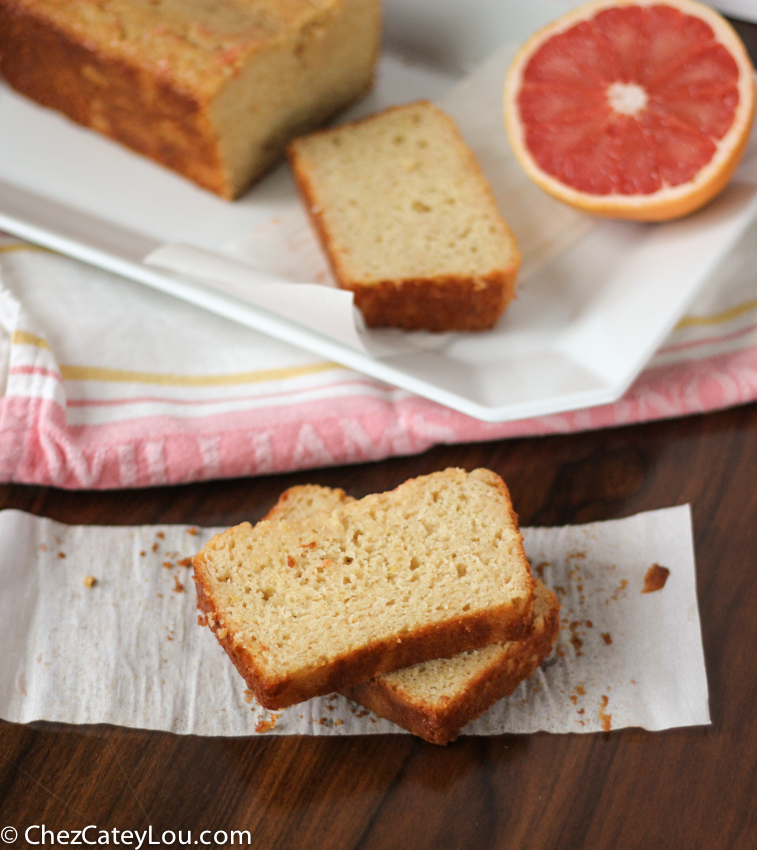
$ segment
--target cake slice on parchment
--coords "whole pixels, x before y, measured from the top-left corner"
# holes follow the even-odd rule
[[[445,659],[438,659],[381,675],[342,691],[344,695],[432,743],[445,744],[455,739],[460,730],[500,699],[512,693],[520,682],[531,676],[549,654],[558,636],[560,606],[554,593],[536,579],[533,630],[527,637],[470,651]],[[267,520],[303,518],[320,511],[329,511],[354,500],[339,489],[307,485],[286,490],[267,516]]]
[[[266,708],[281,708],[309,698],[348,688],[380,673],[531,634],[533,618],[533,582],[508,492],[500,477],[488,470],[449,470],[410,480],[391,492],[376,494],[300,520],[264,520],[253,527],[247,522],[214,537],[193,559],[199,608],[256,697]]]
[[[351,290],[368,326],[434,331],[481,330],[493,327],[514,294],[519,258],[513,235],[499,213],[492,194],[473,155],[448,116],[427,101],[392,108],[370,117],[294,140],[287,150],[300,193],[341,288]]]

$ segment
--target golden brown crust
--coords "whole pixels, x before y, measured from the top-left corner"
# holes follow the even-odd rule
[[[287,147],[287,154],[298,191],[340,288],[354,292],[355,304],[361,312],[368,327],[396,327],[409,331],[422,330],[435,332],[488,330],[494,326],[514,296],[520,259],[516,251],[513,263],[510,267],[475,276],[451,275],[378,281],[367,284],[356,282],[340,264],[338,253],[330,249],[334,241],[329,231],[306,163],[300,154],[296,140]],[[479,176],[483,184],[487,184],[473,154],[466,148],[469,165]],[[387,109],[383,114],[404,108],[400,106]],[[373,115],[350,124],[373,120]],[[326,134],[333,131],[323,130],[319,134]],[[493,198],[487,185],[488,194]]]
[[[225,181],[217,142],[203,113],[203,106],[190,94],[173,86],[170,76],[158,78],[148,71],[106,55],[95,45],[80,44],[48,20],[42,19],[14,0],[0,0],[0,71],[13,88],[43,105],[61,111],[77,123],[87,126],[180,173],[207,189],[225,197],[232,197]]]
[[[552,593],[552,604],[541,628],[533,634],[511,647],[505,658],[493,664],[478,677],[470,681],[463,692],[441,705],[429,705],[421,701],[413,700],[382,677],[364,682],[340,692],[374,712],[432,743],[446,744],[454,740],[462,728],[482,714],[497,701],[511,694],[521,682],[532,675],[551,651],[559,631],[559,603]]]

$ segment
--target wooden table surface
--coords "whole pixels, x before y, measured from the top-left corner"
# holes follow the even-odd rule
[[[419,456],[295,474],[138,491],[92,493],[19,486],[0,486],[0,508],[18,508],[68,523],[125,524],[168,522],[220,525],[261,518],[284,488],[309,481],[342,488],[357,496],[394,487],[407,478],[452,466],[492,468],[507,481],[523,525],[556,525],[624,517],[640,511],[690,503],[693,510],[701,620],[710,692],[711,726],[651,733],[635,729],[584,735],[536,735],[463,738],[444,749],[406,735],[341,738],[198,738],[109,727],[23,726],[0,721],[0,828],[13,825],[21,835],[33,823],[56,831],[80,829],[92,823],[105,830],[192,830],[194,842],[203,830],[250,830],[256,850],[454,848],[629,848],[722,848],[752,850],[757,846],[757,615],[757,404],[707,415],[591,433],[437,448]],[[738,25],[754,57],[757,53],[757,26]]]

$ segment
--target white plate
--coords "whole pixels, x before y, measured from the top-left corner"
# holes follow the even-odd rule
[[[690,220],[658,227],[605,222],[523,285],[518,300],[493,332],[455,336],[443,349],[376,359],[205,285],[142,265],[142,259],[162,243],[179,242],[213,250],[272,218],[295,193],[285,167],[278,170],[239,201],[228,204],[138,156],[0,87],[0,228],[169,293],[248,326],[485,421],[504,421],[613,402],[621,396],[682,314],[694,294],[757,213],[752,187],[735,184],[714,204]],[[362,114],[397,101],[441,97],[460,76],[505,40],[520,39],[572,4],[560,0],[501,3],[494,0],[389,0],[386,7],[387,49],[376,91],[358,107]]]

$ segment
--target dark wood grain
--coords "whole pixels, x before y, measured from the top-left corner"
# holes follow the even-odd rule
[[[24,726],[0,722],[0,827],[44,824],[55,831],[95,824],[102,829],[193,830],[250,830],[256,850],[331,850],[543,848],[649,848],[754,850],[757,845],[757,651],[757,485],[757,404],[704,416],[593,433],[438,448],[416,457],[281,476],[112,493],[78,493],[19,486],[0,486],[0,507],[18,508],[69,523],[119,524],[173,522],[220,525],[261,518],[284,488],[309,481],[341,487],[356,496],[391,488],[409,477],[452,466],[487,466],[506,478],[523,525],[554,525],[623,517],[639,511],[689,503],[693,508],[701,620],[709,683],[713,726],[653,733],[630,729],[598,735],[535,735],[461,739],[444,749],[407,737],[210,739],[105,727]],[[736,24],[755,58],[757,54],[757,26]]]
[[[711,697],[712,727],[653,733],[629,729],[601,735],[466,737],[443,749],[409,737],[209,739],[113,728],[0,725],[0,826],[44,823],[57,830],[94,823],[102,828],[171,830],[250,829],[256,848],[415,848],[658,848],[754,848],[757,831],[757,738],[753,712],[757,699],[757,620],[753,612],[757,589],[757,487],[757,404],[704,416],[593,433],[438,448],[416,457],[280,476],[132,492],[70,493],[52,489],[11,486],[0,488],[0,503],[68,522],[120,523],[177,522],[220,524],[261,518],[284,487],[308,481],[343,487],[357,496],[396,486],[408,477],[451,466],[488,466],[506,478],[523,523],[549,525],[606,519],[688,502],[693,508],[701,617]]]

